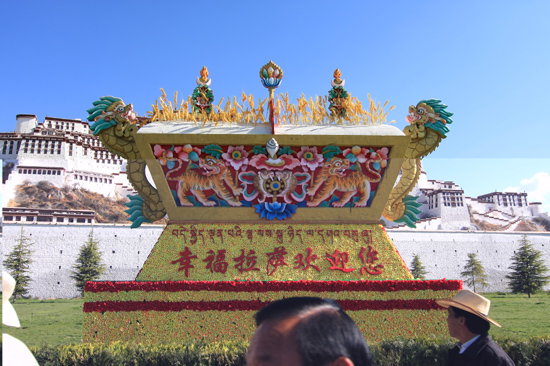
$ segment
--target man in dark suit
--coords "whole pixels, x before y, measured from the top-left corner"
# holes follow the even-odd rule
[[[491,323],[499,327],[502,327],[497,322],[489,318],[488,314],[490,307],[490,301],[482,296],[468,290],[462,290],[451,300],[442,299],[436,300],[437,303],[448,310],[447,323],[451,337],[458,339],[460,343],[448,352],[448,366],[516,366],[510,358],[488,335]]]

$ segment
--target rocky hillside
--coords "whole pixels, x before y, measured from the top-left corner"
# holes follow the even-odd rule
[[[70,210],[92,210],[96,212],[96,222],[103,223],[127,223],[127,218],[130,216],[124,212],[127,208],[124,204],[129,201],[126,198],[115,200],[105,197],[103,195],[80,188],[70,188],[66,186],[62,188],[57,187],[49,182],[42,181],[36,184],[26,182],[16,188],[15,199],[9,201],[8,207],[17,207]]]
[[[513,231],[526,231],[541,232],[550,231],[550,221],[540,217],[533,218],[525,218],[520,221],[513,229]],[[502,231],[506,230],[506,226],[502,225],[497,225],[484,221],[478,220],[471,218],[472,223],[480,230],[487,231]]]

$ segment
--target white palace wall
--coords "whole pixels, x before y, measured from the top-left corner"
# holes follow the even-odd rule
[[[506,277],[511,257],[519,246],[520,240],[525,233],[536,249],[542,252],[546,264],[550,266],[550,233],[531,232],[527,233],[513,232],[420,231],[402,230],[388,230],[388,234],[407,264],[410,265],[414,254],[418,254],[427,271],[429,279],[462,279],[460,273],[466,262],[468,253],[476,253],[485,268],[490,286],[484,291],[508,291]],[[91,225],[62,225],[34,224],[24,226],[24,234],[32,239],[34,252],[31,273],[30,295],[39,298],[69,298],[78,296],[73,280],[69,277],[81,246],[89,237]],[[115,224],[93,224],[94,239],[100,242],[98,246],[107,269],[101,279],[122,281],[134,279],[163,230],[163,226],[147,225],[133,230],[127,225]],[[12,249],[21,232],[21,225],[4,223],[3,228],[2,249],[3,259]]]
[[[34,224],[23,226],[24,235],[32,240],[33,260],[30,269],[31,282],[29,292],[30,296],[41,298],[71,298],[79,295],[75,287],[74,280],[70,278],[72,268],[79,253],[79,249],[88,239],[92,226],[75,224],[67,225]],[[93,238],[98,242],[98,247],[102,254],[102,259],[107,269],[100,279],[105,280],[134,280],[162,231],[163,227],[158,225],[143,225],[139,228],[131,229],[129,225],[115,224],[93,224]],[[3,227],[2,250],[3,260],[14,246],[21,233],[21,225],[4,223]]]
[[[489,287],[483,290],[487,292],[502,291],[508,292],[506,276],[509,272],[510,259],[515,253],[523,236],[527,235],[529,240],[533,245],[535,249],[541,251],[546,265],[550,267],[550,232],[494,232],[440,231],[388,230],[388,234],[409,267],[413,257],[416,253],[428,271],[427,279],[463,279],[460,274],[468,259],[467,253],[476,253],[484,268],[488,278]],[[550,289],[550,284],[545,287],[546,291]]]

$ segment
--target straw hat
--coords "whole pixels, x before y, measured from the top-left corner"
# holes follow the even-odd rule
[[[435,299],[436,303],[445,308],[452,306],[463,310],[478,316],[491,323],[501,328],[500,324],[488,317],[490,306],[490,301],[482,296],[469,290],[460,290],[453,299]]]
[[[20,327],[20,323],[15,310],[9,300],[14,291],[16,282],[12,276],[8,272],[3,271],[2,276],[2,285],[3,289],[2,298],[2,320],[3,324],[8,326],[15,327]]]

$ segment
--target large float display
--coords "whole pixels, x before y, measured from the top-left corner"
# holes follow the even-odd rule
[[[178,103],[176,93],[173,106],[164,93],[147,117],[138,117],[131,106],[114,97],[101,97],[88,112],[93,131],[110,151],[126,159],[128,177],[139,194],[128,203],[133,227],[168,216],[169,221],[134,281],[120,282],[88,282],[85,289],[83,340],[89,342],[129,341],[134,342],[179,342],[196,339],[208,341],[249,339],[254,331],[253,314],[270,301],[291,296],[316,296],[334,298],[353,317],[370,342],[389,338],[447,334],[446,312],[435,303],[435,298],[451,298],[462,286],[461,281],[445,280],[415,281],[383,228],[380,217],[414,226],[419,204],[409,195],[420,175],[420,159],[433,151],[446,136],[452,115],[439,100],[425,100],[409,108],[408,126],[402,131],[385,123],[387,102],[382,106],[370,99],[367,109],[347,92],[339,70],[335,71],[328,97],[299,99],[296,105],[290,103],[287,95],[275,96],[274,90],[282,83],[283,70],[271,61],[260,69],[260,80],[269,91],[269,97],[255,105],[254,98],[243,93],[241,104],[235,99],[215,105],[208,70],[204,67],[197,78],[197,86],[189,98]],[[147,166],[154,184],[147,180]]]

